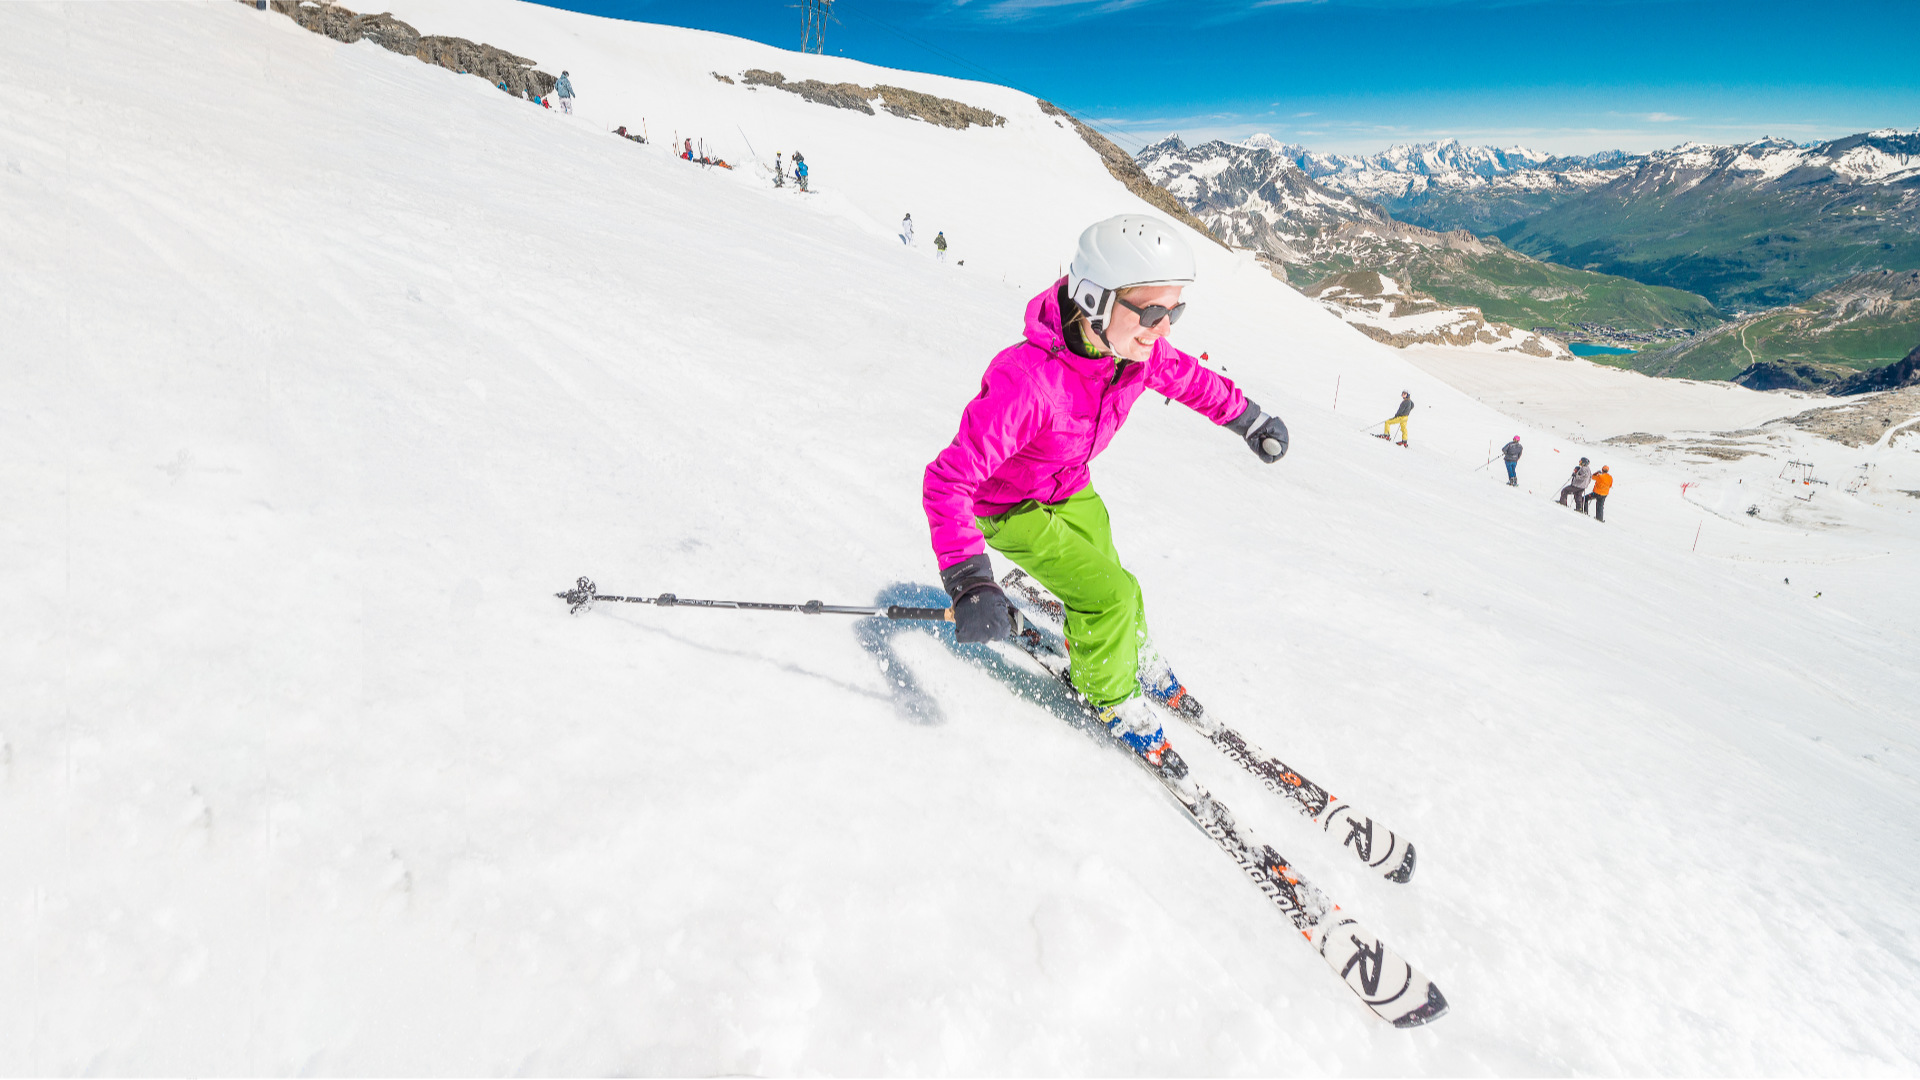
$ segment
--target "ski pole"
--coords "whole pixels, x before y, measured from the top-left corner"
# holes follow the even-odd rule
[[[763,611],[788,611],[809,614],[837,614],[882,617],[892,619],[936,621],[952,621],[952,608],[920,608],[895,605],[883,606],[853,606],[827,605],[816,600],[798,604],[769,603],[681,598],[669,592],[653,597],[618,596],[598,593],[596,584],[588,578],[581,577],[574,588],[554,595],[569,604],[571,614],[577,614],[599,601],[648,604],[660,607],[695,607]]]

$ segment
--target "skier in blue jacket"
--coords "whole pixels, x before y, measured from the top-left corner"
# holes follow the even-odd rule
[[[570,82],[569,72],[564,71],[556,83],[556,92],[559,97],[563,113],[572,114],[574,90]]]
[[[795,173],[800,189],[804,192],[808,191],[808,167],[800,152],[795,151],[793,155]]]

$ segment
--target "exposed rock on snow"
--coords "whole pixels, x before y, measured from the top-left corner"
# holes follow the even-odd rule
[[[1400,348],[1418,344],[1490,348],[1497,351],[1517,351],[1533,356],[1571,358],[1572,354],[1557,341],[1501,323],[1489,321],[1477,307],[1452,307],[1400,285],[1391,278],[1372,270],[1358,270],[1336,275],[1302,290],[1372,339]]]
[[[363,16],[336,4],[318,4],[310,0],[272,0],[272,10],[285,14],[310,31],[347,43],[370,40],[384,48],[454,71],[476,75],[495,85],[503,84],[513,93],[542,98],[553,91],[557,78],[534,68],[536,62],[484,43],[478,44],[464,38],[443,36],[422,36],[415,28],[387,13]]]
[[[963,130],[971,126],[994,127],[1004,126],[1006,119],[988,110],[956,101],[888,85],[877,85],[871,88],[845,82],[832,84],[810,79],[789,82],[782,73],[750,68],[742,73],[741,82],[749,86],[771,86],[796,94],[809,101],[873,115],[874,111],[869,102],[878,97],[885,110],[899,117],[919,119],[945,127]]]
[[[1816,408],[1771,423],[1788,425],[1823,436],[1851,447],[1859,447],[1877,443],[1889,430],[1903,426],[1920,416],[1920,386],[1908,386],[1846,404]]]

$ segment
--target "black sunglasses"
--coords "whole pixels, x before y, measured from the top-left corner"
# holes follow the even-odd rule
[[[1143,308],[1134,305],[1116,296],[1114,301],[1137,315],[1143,328],[1150,329],[1158,324],[1163,319],[1168,320],[1169,325],[1176,324],[1182,316],[1187,305],[1183,302],[1170,308],[1158,305],[1150,305]]]

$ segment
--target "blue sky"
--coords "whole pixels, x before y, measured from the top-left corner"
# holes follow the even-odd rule
[[[1270,0],[1234,3],[1211,0],[836,0],[826,51],[877,64],[1005,83],[1072,109],[1132,149],[1176,130],[1191,141],[1264,132],[1320,150],[1357,153],[1441,138],[1566,153],[1663,148],[1690,140],[1725,144],[1769,135],[1806,142],[1881,127],[1920,128],[1920,0],[1558,0]],[[801,22],[798,0],[541,0],[553,6],[614,17],[708,29],[797,49]]]

